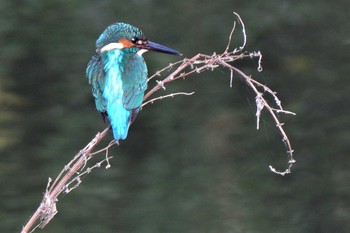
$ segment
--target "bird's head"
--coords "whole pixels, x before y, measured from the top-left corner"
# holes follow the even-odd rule
[[[136,53],[140,55],[147,51],[154,51],[159,52],[176,55],[182,55],[181,53],[173,49],[167,47],[147,40],[145,36],[141,30],[129,24],[123,23],[118,22],[107,27],[103,33],[101,34],[96,43],[97,52],[102,53],[113,50],[117,49],[122,50],[133,53]]]

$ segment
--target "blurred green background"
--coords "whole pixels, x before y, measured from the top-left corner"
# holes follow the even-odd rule
[[[263,52],[263,73],[256,72],[257,61],[249,60],[235,63],[239,68],[277,91],[286,109],[296,112],[296,117],[281,115],[293,145],[297,162],[291,175],[283,177],[271,173],[267,167],[271,164],[280,169],[285,169],[287,159],[281,139],[268,114],[264,113],[261,129],[256,132],[254,94],[237,78],[229,89],[229,72],[224,68],[172,83],[169,87],[170,91],[196,91],[195,96],[164,100],[144,109],[131,128],[127,140],[109,152],[114,156],[111,170],[101,169],[85,178],[81,186],[60,200],[56,217],[42,232],[56,233],[61,232],[171,232],[295,233],[350,232],[350,145],[349,109],[350,97],[350,44],[349,1],[304,0],[296,1],[279,0],[261,1],[238,0],[206,1],[201,0],[85,1],[79,0],[23,1],[3,0],[0,4],[0,160],[0,232],[18,232],[40,202],[49,177],[55,177],[63,167],[96,133],[106,127],[95,107],[85,73],[86,65],[95,50],[95,41],[106,26],[117,21],[128,22],[141,28],[149,39],[181,51],[187,58],[199,53],[222,52],[235,19],[232,11],[239,13],[245,22],[248,39],[247,50]],[[145,57],[151,74],[179,58],[162,54],[147,53]],[[241,44],[241,35],[237,29],[233,43],[237,46]]]

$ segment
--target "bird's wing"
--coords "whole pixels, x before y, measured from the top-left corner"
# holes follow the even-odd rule
[[[131,64],[125,66],[123,78],[123,100],[124,108],[131,110],[131,109],[135,109],[139,108],[143,101],[144,93],[147,88],[147,68],[145,63],[142,57],[138,55],[133,55],[135,56],[130,57],[126,64]]]
[[[92,93],[95,98],[95,102],[97,110],[101,112],[105,112],[107,107],[107,103],[104,97],[103,98],[103,93],[105,82],[105,73],[104,71],[102,62],[101,57],[99,54],[95,54],[91,59],[87,66],[86,73],[87,77],[92,88]]]

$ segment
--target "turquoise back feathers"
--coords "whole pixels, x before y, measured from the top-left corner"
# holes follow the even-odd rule
[[[89,82],[92,87],[92,92],[94,97],[97,110],[108,116],[112,129],[115,140],[124,139],[127,137],[132,112],[137,112],[142,103],[145,91],[147,87],[147,68],[143,58],[137,54],[137,48],[115,49],[101,53],[101,49],[108,44],[117,42],[123,38],[129,38],[130,40],[134,37],[143,37],[142,32],[138,29],[127,24],[121,23],[110,25],[101,35],[96,42],[97,53],[93,56],[88,65],[86,71]]]
[[[129,127],[139,111],[144,97],[144,93],[147,87],[147,67],[142,56],[143,53],[149,50],[172,54],[181,55],[177,51],[147,40],[141,30],[131,25],[123,23],[116,23],[106,28],[105,30],[96,41],[96,53],[91,59],[87,67],[86,74],[92,89],[92,93],[95,99],[96,109],[101,112],[103,116],[108,116],[115,140],[126,139]]]

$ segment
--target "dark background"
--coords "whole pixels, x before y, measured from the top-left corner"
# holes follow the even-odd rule
[[[237,77],[229,89],[230,73],[223,68],[172,83],[169,91],[196,91],[195,96],[167,99],[144,109],[131,128],[127,140],[109,151],[113,156],[111,170],[101,169],[86,177],[80,187],[62,198],[58,204],[59,212],[54,219],[42,232],[168,232],[309,233],[350,232],[350,146],[349,108],[350,78],[350,31],[349,14],[350,4],[348,0],[328,1],[284,1],[278,0],[266,1],[228,0],[217,1],[189,0],[167,1],[162,0],[126,1],[73,1],[69,0],[33,1],[2,0],[0,7],[0,204],[0,232],[18,232],[37,207],[45,189],[48,177],[54,178],[68,161],[98,132],[106,127],[95,108],[85,73],[86,65],[95,50],[95,41],[106,26],[117,21],[128,22],[141,28],[149,39],[179,50],[187,57],[200,53],[218,53],[224,50],[235,18],[232,11],[239,13],[245,22],[248,38],[247,51],[262,51],[264,72],[258,73],[256,60],[236,63],[238,67],[277,92],[285,108],[298,114],[294,117],[282,115],[281,119],[292,142],[297,162],[291,175],[282,177],[269,172],[268,164],[284,170],[287,159],[281,139],[268,114],[264,112],[260,131],[255,130],[255,108],[254,95]],[[147,53],[145,57],[151,74],[179,58],[162,54]],[[237,46],[241,44],[241,35],[237,29],[233,43]]]

